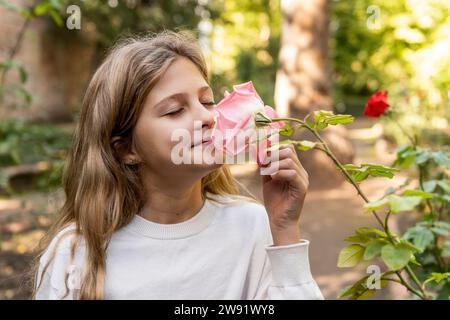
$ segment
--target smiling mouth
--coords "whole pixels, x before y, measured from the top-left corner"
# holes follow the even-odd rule
[[[212,139],[210,138],[202,140],[202,142],[196,144],[192,144],[191,147],[191,148],[201,145],[210,145],[208,144],[212,143]]]

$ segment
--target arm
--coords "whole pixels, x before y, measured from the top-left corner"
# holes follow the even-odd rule
[[[262,206],[261,213],[262,223],[257,225],[261,227],[262,234],[255,246],[251,264],[253,269],[250,273],[249,289],[247,299],[279,300],[316,299],[325,299],[313,278],[310,270],[309,255],[309,241],[303,239],[293,243],[284,245],[275,245],[266,211]]]

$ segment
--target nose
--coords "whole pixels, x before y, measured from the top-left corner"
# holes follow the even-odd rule
[[[213,128],[215,124],[215,114],[214,110],[212,106],[209,107],[202,104],[198,104],[198,113],[199,113],[198,117],[195,118],[200,121],[201,121],[202,127],[203,128],[207,129],[209,128]]]

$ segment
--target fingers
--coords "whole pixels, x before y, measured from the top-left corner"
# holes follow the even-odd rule
[[[298,179],[298,175],[296,171],[297,170],[290,169],[288,170],[282,170],[278,171],[271,175],[271,178],[274,180],[281,181],[294,182]]]
[[[308,174],[302,165],[298,157],[293,144],[280,145],[280,149],[274,150],[269,153],[268,157],[264,161],[267,167],[266,174],[271,174],[278,170],[294,169],[303,179],[308,179]]]

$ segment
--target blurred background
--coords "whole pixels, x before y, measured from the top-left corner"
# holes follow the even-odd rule
[[[28,299],[29,290],[24,283],[24,272],[28,269],[33,249],[44,233],[64,199],[60,186],[62,169],[86,85],[110,46],[120,37],[165,29],[191,29],[197,36],[208,63],[216,101],[221,99],[225,90],[232,90],[232,85],[252,80],[256,89],[267,105],[274,106],[280,115],[298,117],[319,109],[354,115],[355,122],[345,127],[334,127],[326,130],[325,137],[343,163],[362,163],[373,162],[389,165],[395,160],[395,149],[409,140],[398,126],[382,119],[368,119],[363,116],[364,106],[370,95],[379,90],[388,90],[390,104],[396,108],[396,119],[410,134],[419,136],[422,144],[437,151],[449,145],[450,93],[450,2],[446,0],[307,0],[84,0],[50,0],[40,1],[0,0],[0,299]],[[374,219],[364,212],[361,201],[328,159],[315,152],[298,154],[310,175],[311,184],[302,216],[302,237],[311,240],[310,255],[313,274],[327,300],[334,299],[340,290],[365,274],[365,265],[349,270],[335,267],[339,251],[345,244],[343,239],[359,226],[374,225]],[[373,199],[382,196],[386,188],[399,186],[415,175],[414,171],[404,170],[391,179],[376,178],[362,182],[360,187]],[[249,164],[232,167],[233,174],[261,199],[260,180],[256,166]],[[418,218],[412,213],[392,218],[393,230],[404,230]],[[406,292],[399,286],[393,285],[376,295],[381,299],[405,298]]]

